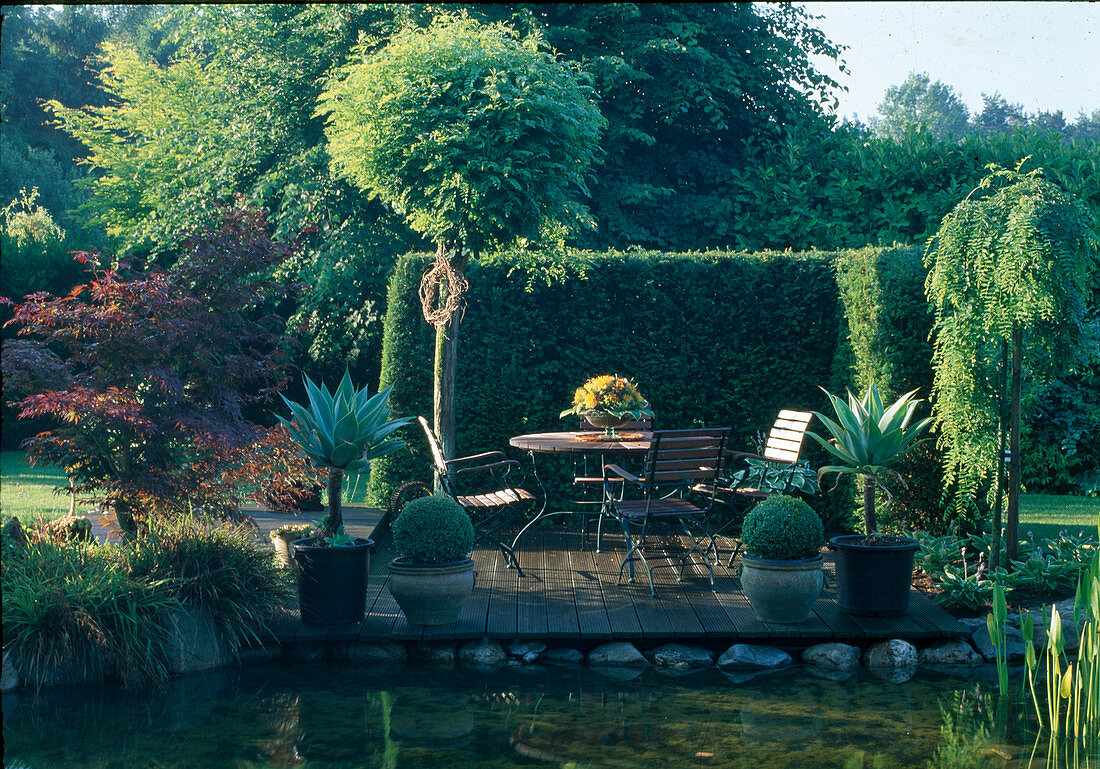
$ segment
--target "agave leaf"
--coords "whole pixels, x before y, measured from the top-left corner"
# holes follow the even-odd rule
[[[393,432],[408,425],[412,418],[401,418],[387,422],[374,432],[372,443],[376,443],[383,440]]]
[[[880,393],[876,385],[872,381],[867,393],[868,408],[869,414],[875,416],[882,415],[884,410]]]
[[[341,443],[360,444],[364,442],[365,437],[361,431],[359,423],[354,413],[348,413],[341,415],[334,428],[333,433],[333,442],[338,445]]]
[[[329,461],[333,466],[346,469],[348,464],[360,458],[363,454],[362,448],[354,443],[346,442],[338,442],[329,455]]]
[[[323,383],[318,387],[309,377],[304,375],[304,381],[310,406],[309,410],[315,422],[331,435],[334,426],[333,411],[333,398]]]
[[[374,459],[402,448],[406,445],[406,441],[399,439],[392,439],[370,446],[368,457],[370,459]]]

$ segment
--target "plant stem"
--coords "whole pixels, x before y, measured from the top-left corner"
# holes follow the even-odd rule
[[[327,489],[328,501],[328,514],[326,532],[326,536],[333,536],[339,531],[342,525],[342,492],[344,473],[342,469],[329,468]]]
[[[875,514],[875,481],[872,475],[863,475],[863,503],[866,533],[869,536],[877,531],[877,524]]]

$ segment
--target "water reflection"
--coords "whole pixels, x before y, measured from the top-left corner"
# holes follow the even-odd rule
[[[648,670],[635,680],[619,681],[587,670],[547,669],[537,673],[508,669],[492,674],[412,667],[385,678],[360,669],[304,666],[254,668],[238,673],[189,678],[138,696],[117,692],[49,691],[36,698],[6,696],[3,700],[5,767],[92,769],[316,767],[407,769],[419,767],[681,767],[940,769],[1027,767],[1035,739],[1024,708],[999,700],[984,681],[920,675],[902,684],[892,683],[861,673],[843,682],[814,676],[798,668],[737,683],[715,671],[672,679]],[[1035,766],[1044,766],[1042,749]]]

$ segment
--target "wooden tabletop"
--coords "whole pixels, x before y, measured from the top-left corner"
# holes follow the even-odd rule
[[[544,453],[560,453],[609,454],[631,452],[645,452],[651,447],[652,432],[624,431],[628,434],[641,435],[639,439],[615,441],[607,441],[591,440],[590,436],[599,435],[599,431],[587,432],[553,432],[529,434],[514,437],[509,440],[510,446],[523,450]],[[589,436],[587,440],[581,436]]]

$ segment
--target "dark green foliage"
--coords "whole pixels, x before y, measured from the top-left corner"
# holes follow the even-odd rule
[[[506,447],[508,438],[521,433],[576,428],[576,419],[558,419],[558,414],[570,404],[574,389],[592,376],[611,372],[634,379],[656,412],[655,425],[668,428],[710,424],[733,425],[736,445],[750,447],[755,432],[769,428],[781,408],[812,408],[825,404],[817,385],[829,381],[838,335],[838,309],[831,254],[666,254],[639,251],[630,253],[588,254],[588,277],[524,290],[501,265],[471,267],[471,288],[460,339],[463,351],[458,380],[457,453],[463,455]],[[431,406],[430,329],[420,316],[414,293],[426,260],[411,256],[400,263],[392,284],[388,317],[381,387],[394,384],[391,403],[399,414],[427,414]],[[426,461],[406,462],[398,469],[389,456],[374,464],[371,481],[371,504],[384,504],[388,491],[404,480],[430,478]],[[410,436],[410,443],[419,454],[424,440]]]
[[[763,500],[749,511],[743,523],[741,538],[749,557],[773,560],[798,560],[817,556],[824,544],[824,531],[821,519],[805,501],[785,495],[776,495]]]
[[[272,615],[272,609],[290,596],[292,585],[284,569],[279,568],[269,552],[260,548],[245,527],[185,515],[177,519],[157,519],[150,522],[147,535],[127,544],[124,550],[130,578],[134,583],[152,583],[181,604],[207,610],[232,650],[251,641],[258,641]]]
[[[473,548],[475,533],[469,517],[460,505],[449,497],[429,496],[415,499],[406,504],[399,515],[391,524],[395,549],[402,555],[417,563],[447,563],[466,559]]]
[[[15,651],[20,669],[36,686],[48,681],[60,673],[80,679],[112,674],[131,685],[167,677],[164,659],[165,627],[156,619],[161,611],[179,604],[165,589],[147,580],[131,580],[121,550],[80,540],[61,543],[38,537],[18,548],[5,536],[2,569],[4,647]]]

